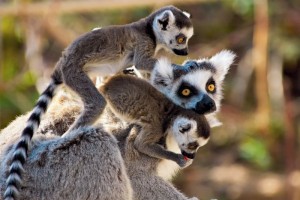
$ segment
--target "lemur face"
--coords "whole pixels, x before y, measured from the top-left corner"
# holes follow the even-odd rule
[[[172,134],[182,154],[183,155],[191,159],[194,159],[196,153],[199,147],[203,146],[208,142],[209,138],[209,128],[206,122],[202,124],[203,120],[199,120],[187,118],[182,116],[178,116],[174,121],[172,125]]]
[[[171,10],[167,10],[158,15],[154,20],[153,25],[154,31],[156,35],[158,44],[160,44],[167,50],[169,50],[178,55],[184,56],[188,54],[188,40],[192,37],[193,33],[193,27],[189,17],[190,15],[187,13],[174,8]]]
[[[219,110],[222,97],[222,85],[226,74],[236,55],[227,50],[224,50],[210,58],[195,60],[188,60],[183,63],[183,68],[179,70],[179,67],[173,67],[169,61],[165,59],[159,59],[151,75],[151,84],[164,94],[172,101],[176,104],[187,109],[192,109],[201,114],[208,114]]]

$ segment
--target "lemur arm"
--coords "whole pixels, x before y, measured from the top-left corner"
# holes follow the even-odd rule
[[[144,130],[146,129],[142,129],[139,133],[135,139],[134,144],[135,148],[139,151],[151,157],[153,157],[161,159],[166,159],[171,160],[177,163],[180,167],[184,167],[188,164],[183,155],[172,152],[165,149],[162,145],[158,144],[159,141],[153,141],[153,136],[159,133],[149,132]]]
[[[150,40],[146,38],[144,40],[139,43],[139,45],[135,48],[134,53],[134,64],[137,70],[145,70],[150,71],[154,68],[155,62],[156,64],[157,59],[153,58],[153,57],[155,53],[155,43],[154,45],[152,41],[148,41]]]

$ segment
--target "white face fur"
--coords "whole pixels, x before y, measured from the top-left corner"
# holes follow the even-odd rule
[[[183,56],[188,54],[188,40],[192,37],[193,33],[193,27],[184,26],[181,28],[176,25],[176,20],[178,20],[172,12],[171,10],[167,10],[155,17],[153,24],[153,28],[157,39],[158,45],[162,47],[167,50],[171,50],[174,53],[178,55],[183,55]],[[181,14],[180,17],[185,18],[189,20],[189,16],[191,16],[186,12],[182,12],[182,16]]]
[[[219,111],[222,98],[222,86],[224,78],[228,71],[230,66],[234,62],[235,54],[228,50],[224,50],[210,58],[195,60],[188,60],[184,62],[183,67],[188,69],[188,71],[184,73],[174,72],[174,69],[169,61],[164,58],[160,59],[157,63],[151,74],[151,84],[168,97],[171,101],[180,106],[188,109],[192,109],[201,114],[206,114],[206,117],[212,117],[212,119],[208,119],[211,126],[216,126],[220,123],[214,117],[213,112]],[[214,108],[210,109],[210,104],[214,104]],[[209,106],[209,110],[205,108]]]
[[[188,157],[193,159],[199,147],[203,146],[204,145],[208,142],[209,138],[209,137],[206,138],[199,133],[197,127],[197,123],[195,120],[186,118],[181,116],[178,116],[174,121],[171,127],[171,129],[172,135],[182,154]]]

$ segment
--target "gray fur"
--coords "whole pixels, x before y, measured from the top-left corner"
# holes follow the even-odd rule
[[[20,199],[25,200],[52,200],[67,199],[71,200],[94,199],[117,199],[130,200],[132,197],[132,190],[129,179],[125,170],[124,163],[117,145],[117,141],[111,135],[99,128],[82,128],[82,129],[72,132],[63,138],[49,133],[45,135],[37,134],[33,141],[33,145],[29,153],[28,160],[24,166],[26,172],[23,176],[24,181],[20,190]],[[5,188],[5,178],[9,162],[13,150],[10,146],[8,152],[3,150],[10,144],[15,142],[15,140],[9,140],[6,138],[18,135],[18,131],[11,131],[20,125],[18,124],[24,124],[26,115],[18,119],[0,134],[1,140],[8,144],[1,144],[0,147],[2,153],[1,157],[0,176],[0,190],[2,195]],[[1,195],[0,199],[3,199]]]
[[[24,129],[20,140],[16,146],[13,156],[7,180],[7,189],[4,195],[7,199],[16,199],[18,195],[18,189],[22,182],[23,165],[26,160],[31,138],[38,128],[41,117],[46,111],[51,100],[58,85],[63,83],[79,95],[84,105],[84,108],[81,114],[75,122],[69,129],[69,131],[74,130],[80,127],[93,124],[104,109],[106,102],[102,95],[99,93],[88,75],[94,72],[102,75],[113,74],[134,64],[137,69],[150,71],[154,66],[156,59],[154,58],[155,54],[159,48],[163,48],[171,50],[177,54],[182,55],[187,52],[187,41],[183,44],[174,46],[169,44],[170,37],[175,37],[179,34],[189,33],[187,40],[192,36],[192,25],[190,19],[174,6],[167,6],[151,14],[147,17],[136,22],[130,24],[119,26],[111,26],[99,29],[93,30],[81,36],[66,48],[56,65],[52,77],[52,82],[41,96],[40,100],[47,96],[47,101],[39,101],[28,121],[28,125]]]
[[[58,136],[67,130],[74,119],[80,112],[81,108],[81,104],[64,98],[60,98],[53,103],[45,117],[41,123],[41,128],[45,134],[40,134],[40,130],[34,137],[33,143],[28,161],[25,165],[26,172],[24,178],[23,186],[21,190],[21,199],[30,199],[34,200],[47,199],[67,200],[82,199],[126,199],[130,200],[131,191],[130,186],[132,186],[133,192],[133,199],[138,200],[154,199],[163,200],[167,199],[182,200],[188,199],[168,182],[157,176],[156,167],[160,159],[152,158],[137,151],[133,145],[137,129],[133,129],[130,135],[131,126],[121,129],[122,125],[118,126],[113,117],[109,117],[108,121],[112,120],[116,125],[113,132],[118,140],[118,144],[125,162],[127,173],[130,179],[131,184],[125,180],[121,186],[119,181],[110,177],[111,176],[115,177],[117,170],[123,168],[123,162],[119,158],[119,151],[116,147],[115,139],[101,129],[96,129],[86,128],[75,131],[63,138]],[[18,132],[22,129],[28,115],[24,115],[16,119],[6,128],[0,133],[0,152],[2,152],[0,158],[1,162],[0,171],[0,192],[3,193],[5,184],[5,172],[7,168],[7,161],[10,157],[9,155],[12,151],[11,144],[14,144],[18,136]],[[125,179],[127,174],[123,174]],[[117,191],[126,191],[121,193]],[[4,149],[8,148],[8,152]],[[108,188],[103,188],[103,185]],[[191,198],[195,200],[198,198]]]

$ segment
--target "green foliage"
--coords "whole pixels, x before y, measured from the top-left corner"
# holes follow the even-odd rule
[[[262,169],[268,169],[271,165],[272,160],[268,150],[267,147],[266,141],[260,138],[252,136],[249,136],[243,140],[239,147],[241,157],[243,158],[247,161]]]
[[[35,88],[36,77],[35,79],[32,72],[27,70],[26,63],[24,56],[24,36],[19,23],[17,23],[17,19],[12,17],[3,17],[0,22],[1,23],[0,28],[1,34],[3,38],[1,43],[3,44],[2,49],[1,56],[5,59],[1,59],[0,78],[0,109],[1,113],[0,118],[0,129],[6,126],[14,117],[31,109],[33,106],[38,94]]]
[[[223,1],[224,4],[230,7],[236,12],[241,15],[248,17],[251,17],[253,12],[253,8],[254,0],[226,0],[228,1]]]

